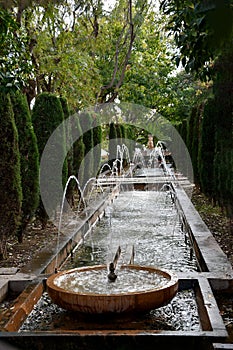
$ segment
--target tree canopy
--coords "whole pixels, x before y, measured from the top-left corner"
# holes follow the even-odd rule
[[[5,49],[0,55],[1,73],[17,76],[17,84],[21,86],[27,95],[29,104],[40,92],[51,92],[67,98],[70,108],[76,110],[100,103],[113,102],[117,97],[122,101],[128,101],[144,105],[150,108],[155,108],[166,117],[172,118],[180,98],[176,96],[176,87],[181,84],[185,77],[181,75],[174,79],[175,62],[171,60],[176,50],[173,38],[169,38],[165,29],[169,17],[158,12],[153,1],[131,0],[117,0],[112,8],[104,6],[105,1],[95,0],[78,1],[73,0],[53,1],[23,1],[17,0],[12,8],[9,2],[2,1],[6,8],[2,7],[1,10],[4,15],[2,38],[10,45],[4,45]],[[184,90],[185,100],[189,94]],[[14,62],[8,57],[14,57]]]
[[[213,61],[222,51],[225,46],[232,40],[233,28],[233,7],[232,0],[186,0],[182,1],[178,0],[161,0],[161,9],[169,18],[168,29],[174,36],[176,44],[179,49],[179,53],[176,57],[177,66],[181,62],[187,71],[194,71],[198,72],[202,79],[207,79],[211,77],[211,70]]]

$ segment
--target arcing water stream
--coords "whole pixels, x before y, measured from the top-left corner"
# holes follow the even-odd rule
[[[110,284],[107,280],[107,268],[99,273],[94,270],[80,275],[77,283],[77,278],[70,273],[54,279],[56,285],[68,291],[71,287],[71,292],[81,288],[81,292],[101,294],[131,293],[135,291],[156,288],[157,284],[164,283],[159,276],[142,272],[143,276],[140,275],[140,269],[135,279],[135,274],[120,267],[129,263],[132,253],[132,246],[134,251],[134,263],[139,266],[147,266],[178,271],[193,271],[198,269],[195,260],[191,258],[190,249],[192,249],[182,228],[180,214],[176,204],[175,194],[170,185],[162,185],[160,191],[122,191],[112,204],[105,211],[105,217],[90,231],[72,257],[61,269],[68,270],[77,267],[99,265],[99,264],[108,266],[113,259],[117,247],[121,247],[121,254],[116,267],[116,272],[119,276],[116,282]],[[196,307],[193,292],[189,291],[193,311]],[[180,299],[183,306],[182,293],[178,297],[177,306]],[[193,318],[198,318],[194,311]],[[194,327],[199,326],[195,320]],[[60,313],[58,306],[54,305]],[[173,304],[168,304],[168,309]],[[120,152],[121,158],[124,153]],[[44,295],[42,299],[48,297]],[[25,330],[25,325],[21,328]]]
[[[122,254],[118,264],[118,281],[110,284],[111,289],[115,283],[118,289],[118,282],[121,278],[120,266],[129,262],[133,244],[135,249],[135,264],[148,266],[152,266],[179,271],[192,271],[197,269],[195,258],[190,261],[190,247],[181,230],[181,224],[179,218],[179,213],[169,191],[131,191],[121,193],[115,201],[106,210],[105,215],[86,237],[83,243],[76,251],[72,259],[63,266],[65,270],[75,267],[105,264],[112,260],[117,247],[122,246]],[[136,317],[132,320],[127,322],[126,328],[141,327],[155,329],[194,330],[199,330],[200,326],[194,292],[193,290],[179,291],[175,298],[166,306],[153,310],[145,315]],[[52,303],[45,292],[42,297],[22,327],[20,331],[51,330],[55,327],[64,327],[68,329],[78,329],[83,327],[87,329],[119,327],[118,321],[108,324],[98,321],[98,326],[92,319],[86,320],[74,317]],[[110,287],[107,281],[107,270],[102,279],[102,287],[91,282],[91,288],[101,288],[100,293],[106,292],[106,286]],[[134,288],[144,288],[144,279],[139,278],[138,285]],[[125,290],[135,287],[130,284],[124,286]],[[85,284],[84,288],[89,288]]]
[[[119,264],[125,264],[129,263],[132,247],[134,244],[135,254],[134,264],[148,266],[152,266],[179,271],[192,271],[197,269],[195,258],[190,259],[190,245],[181,229],[181,224],[178,210],[175,205],[170,195],[170,191],[131,191],[127,192],[121,192],[116,200],[105,210],[105,216],[86,238],[83,244],[73,258],[73,262],[69,262],[65,267],[73,268],[87,265],[106,264],[111,260],[119,244],[122,250],[121,257]]]

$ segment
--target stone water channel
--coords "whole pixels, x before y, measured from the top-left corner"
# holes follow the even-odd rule
[[[96,283],[98,279],[92,279],[87,276],[87,280],[82,279],[83,290],[91,290],[92,292],[119,293],[123,286],[124,291],[134,292],[134,279],[129,274],[126,278],[120,268],[123,263],[128,265],[133,247],[135,252],[134,263],[143,266],[151,266],[174,271],[198,271],[197,262],[193,254],[190,242],[186,233],[182,231],[182,225],[179,212],[171,195],[170,191],[122,191],[113,203],[105,209],[105,215],[85,238],[82,244],[71,259],[64,265],[63,269],[102,264],[108,265],[113,259],[117,247],[121,246],[121,254],[117,270],[118,278],[114,284],[108,282],[106,278],[107,274],[107,269],[97,289]],[[138,322],[151,329],[155,328],[178,330],[200,330],[200,326],[194,294],[192,289],[181,291],[171,304],[158,310],[154,310],[148,314],[138,318]],[[56,322],[64,312],[58,307],[52,304],[46,293],[21,328],[21,331],[29,331],[41,329],[50,329],[54,327],[54,321],[51,315],[55,316]],[[138,276],[137,289],[146,290],[146,276]],[[124,327],[131,327],[136,322],[134,317],[131,322],[128,321]],[[77,328],[83,327],[83,321],[79,323],[75,319]],[[85,325],[86,329],[94,326],[88,321]],[[99,327],[111,327],[104,322]],[[50,306],[45,309],[44,305]],[[116,326],[112,324],[111,328]]]
[[[64,310],[53,304],[45,291],[41,295],[16,333],[12,332],[10,340],[15,344],[19,344],[24,338],[24,349],[29,348],[35,340],[39,342],[39,348],[70,349],[77,341],[80,349],[96,349],[97,344],[107,349],[111,348],[120,349],[124,347],[128,349],[150,348],[156,344],[160,346],[171,345],[174,350],[188,347],[192,349],[217,349],[218,343],[227,341],[227,333],[222,320],[212,291],[232,290],[232,271],[227,259],[194,209],[184,190],[178,186],[175,190],[175,196],[164,188],[160,191],[121,191],[115,200],[110,202],[103,208],[105,216],[86,235],[82,234],[78,247],[60,268],[62,269],[99,264],[106,264],[113,258],[116,248],[120,245],[122,249],[120,264],[128,263],[134,245],[135,252],[134,263],[139,265],[152,266],[175,271],[179,278],[179,291],[175,298],[167,305],[143,315],[136,315],[132,318],[110,317],[112,318],[78,316]],[[6,335],[2,337],[10,341]]]

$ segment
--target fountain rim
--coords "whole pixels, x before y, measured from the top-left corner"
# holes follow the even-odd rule
[[[121,266],[120,269],[128,268],[132,268],[136,270],[145,270],[150,272],[155,272],[162,275],[168,279],[167,283],[161,286],[162,287],[157,286],[157,287],[139,291],[132,292],[112,293],[98,293],[76,292],[67,290],[56,285],[54,281],[57,277],[75,272],[79,272],[85,271],[106,269],[107,272],[107,265],[96,265],[80,267],[72,269],[57,272],[50,276],[46,281],[47,287],[54,289],[58,292],[68,294],[96,297],[117,297],[139,295],[151,293],[157,291],[165,290],[170,287],[177,284],[178,286],[178,276],[173,271],[165,269],[161,269],[153,266],[148,266],[132,264],[126,264]]]

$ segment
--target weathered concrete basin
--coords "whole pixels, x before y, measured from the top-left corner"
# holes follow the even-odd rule
[[[136,275],[139,271],[145,271],[152,274],[155,273],[166,279],[166,282],[161,286],[157,286],[145,291],[135,292],[125,292],[114,294],[105,294],[73,292],[57,285],[56,284],[56,280],[61,276],[66,276],[75,272],[78,274],[84,271],[100,271],[104,269],[106,271],[106,265],[99,265],[97,266],[91,266],[60,272],[51,276],[47,280],[47,287],[48,293],[54,303],[65,309],[90,314],[117,313],[127,313],[142,312],[157,308],[166,304],[174,297],[178,289],[178,278],[174,273],[157,269],[153,267],[149,267],[133,265],[123,265],[120,269],[131,268]]]

